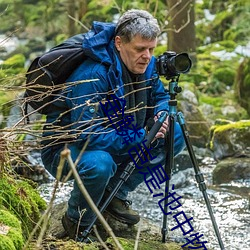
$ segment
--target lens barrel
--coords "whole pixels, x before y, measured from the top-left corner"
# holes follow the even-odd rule
[[[168,79],[178,76],[182,73],[187,73],[191,69],[192,63],[191,59],[187,53],[183,53],[177,54],[172,51],[168,51],[170,52],[166,52],[158,57],[156,62],[156,66],[158,74],[164,76]]]

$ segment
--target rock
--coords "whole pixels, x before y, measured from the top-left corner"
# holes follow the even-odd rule
[[[181,108],[180,108],[185,118],[185,122],[190,139],[191,142],[194,146],[206,148],[209,138],[209,129],[210,125],[207,120],[206,120],[197,106],[190,102],[186,101],[181,101]]]
[[[227,183],[234,180],[244,179],[250,179],[250,158],[243,157],[239,158],[233,158],[229,157],[219,162],[216,166],[213,172],[213,183],[216,184]]]
[[[250,157],[250,120],[243,120],[236,122],[231,122],[227,124],[223,125],[216,125],[211,128],[211,138],[209,147],[213,151],[214,157],[217,161],[223,159],[227,157],[238,156],[245,156]]]

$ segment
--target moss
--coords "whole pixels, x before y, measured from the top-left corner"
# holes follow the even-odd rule
[[[8,69],[12,67],[19,68],[23,68],[25,63],[25,58],[23,54],[17,54],[13,56],[4,61],[4,64],[3,62],[2,67],[3,71],[4,69]]]
[[[6,225],[17,229],[17,230],[21,230],[21,224],[19,220],[12,214],[6,210],[2,209],[0,209],[0,221]]]
[[[16,250],[15,246],[12,240],[6,235],[1,235],[0,233],[0,249],[3,250]]]
[[[38,193],[31,185],[26,182],[22,180],[15,180],[8,176],[1,176],[4,177],[0,179],[0,206],[2,205],[16,216],[22,223],[22,227],[23,233],[25,238],[27,238],[29,234],[33,229],[35,224],[40,218],[40,211],[45,209],[46,205],[45,201],[40,197]]]
[[[219,126],[215,126],[214,134],[215,133],[223,132],[234,129],[240,130],[242,129],[249,128],[250,126],[250,121],[238,121],[240,122],[230,123],[225,125]]]
[[[232,86],[234,82],[235,74],[235,70],[233,69],[231,69],[227,67],[222,67],[220,68],[219,68],[214,71],[214,76],[213,74],[214,79],[216,79],[222,83],[223,83],[229,86]]]
[[[223,97],[219,96],[218,97],[214,97],[207,95],[201,95],[199,98],[200,103],[204,103],[209,104],[215,107],[221,107],[224,102],[224,101]]]
[[[11,239],[14,245],[17,250],[22,248],[22,247],[24,244],[24,240],[22,235],[22,231],[20,230],[21,231],[16,231],[16,229],[15,228],[11,228],[7,236]]]
[[[9,211],[2,209],[0,211],[0,222],[2,225],[10,227],[6,235],[0,234],[0,249],[7,249],[5,250],[12,249],[21,249],[24,243],[24,242],[22,234],[21,224],[19,220],[12,214]]]
[[[161,241],[149,240],[145,240],[143,241],[139,241],[138,248],[140,250],[153,250],[151,249],[158,250],[178,250],[187,249],[186,247],[182,248],[181,245],[182,244],[172,243],[174,242],[168,243],[162,243]],[[124,250],[132,250],[134,249],[135,241],[136,240],[132,239],[118,238],[118,239]],[[106,242],[111,243],[113,246],[113,241],[110,237]]]

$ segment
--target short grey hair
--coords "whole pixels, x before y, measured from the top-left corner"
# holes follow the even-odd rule
[[[139,10],[133,9],[126,12],[120,17],[116,26],[116,36],[120,36],[123,40],[123,41],[127,43],[130,42],[135,35],[139,35],[143,38],[148,40],[152,40],[157,38],[157,37],[160,33],[160,29],[157,20],[148,12],[144,10]]]

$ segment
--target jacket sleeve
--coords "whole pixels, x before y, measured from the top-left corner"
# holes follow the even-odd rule
[[[109,84],[106,78],[107,72],[105,66],[96,64],[90,65],[86,62],[81,65],[72,75],[67,81],[76,83],[82,79],[89,79],[89,81],[75,84],[66,90],[67,96],[66,101],[71,110],[70,112],[71,126],[71,130],[75,135],[77,139],[76,143],[81,147],[83,147],[85,143],[88,143],[88,149],[103,150],[116,155],[127,153],[129,149],[135,146],[136,144],[141,143],[145,136],[145,129],[140,129],[136,134],[133,141],[128,144],[125,143],[123,136],[117,134],[116,130],[111,125],[101,108],[100,101],[104,100],[109,89]],[[89,70],[85,70],[87,66]]]

